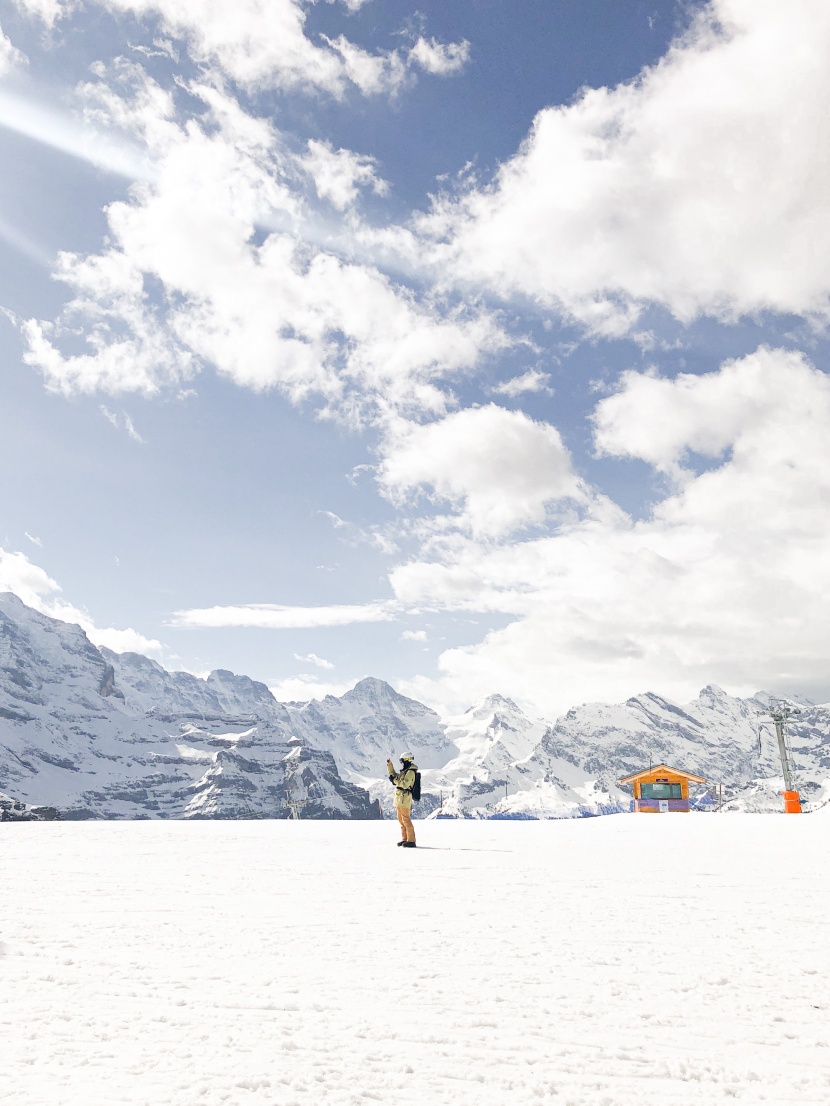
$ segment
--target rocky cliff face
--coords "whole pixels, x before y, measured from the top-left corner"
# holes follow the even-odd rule
[[[65,818],[288,817],[290,812],[289,793],[299,768],[306,791],[303,817],[378,817],[378,808],[366,791],[342,779],[332,756],[323,749],[299,749],[292,740],[290,716],[263,684],[219,670],[204,681],[185,673],[168,673],[157,663],[135,654],[119,655],[95,649],[81,629],[36,613],[11,594],[0,596],[0,788],[14,803],[55,808]]]

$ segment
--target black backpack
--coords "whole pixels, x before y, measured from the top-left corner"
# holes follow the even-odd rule
[[[419,802],[421,799],[421,774],[419,771],[415,771],[415,779],[411,791],[412,798],[414,802]]]

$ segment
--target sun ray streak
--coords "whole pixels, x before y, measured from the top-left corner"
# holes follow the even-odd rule
[[[5,90],[0,90],[0,126],[60,152],[79,159],[107,172],[133,180],[151,180],[154,176],[152,163],[140,146],[115,135],[102,133],[84,125],[73,119]]]

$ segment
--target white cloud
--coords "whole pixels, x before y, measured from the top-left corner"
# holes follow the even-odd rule
[[[268,604],[254,604],[231,606],[216,606],[209,608],[181,610],[174,612],[171,625],[212,628],[233,627],[252,627],[272,629],[291,629],[328,627],[395,620],[395,608],[386,602],[365,604],[349,604],[309,607]]]
[[[125,0],[98,0],[100,6],[112,13],[159,21],[165,35],[185,41],[192,60],[204,65],[218,65],[233,81],[250,90],[269,88],[324,92],[341,98],[351,85],[367,96],[395,92],[409,79],[414,64],[431,73],[449,73],[459,68],[466,59],[467,43],[449,43],[421,40],[406,57],[396,50],[370,53],[342,36],[332,40],[320,35],[322,42],[315,41],[305,33],[306,9],[313,0]],[[61,18],[68,18],[77,7],[73,0],[16,0],[19,7],[52,26]],[[350,11],[357,11],[365,0],[343,0]]]
[[[140,444],[144,444],[144,439],[136,429],[129,415],[125,413],[123,415],[124,427],[129,437],[134,441]]]
[[[682,462],[691,454],[719,459],[729,447],[733,450],[733,463],[738,461],[742,452],[753,449],[755,463],[763,456],[773,456],[777,423],[782,433],[808,434],[815,423],[815,401],[826,378],[815,370],[800,353],[761,348],[752,356],[725,363],[717,374],[681,374],[671,380],[652,373],[624,372],[617,392],[599,402],[594,415],[596,445],[603,454],[642,459],[663,472],[679,475]]]
[[[406,641],[426,642],[428,640],[428,636],[425,630],[405,630],[401,635],[401,640]]]
[[[312,139],[307,142],[308,153],[300,162],[312,178],[319,198],[328,200],[337,210],[342,211],[354,203],[362,186],[370,187],[377,195],[385,195],[389,185],[375,174],[376,163],[373,158],[360,155],[346,149],[334,150],[330,143]]]
[[[537,369],[532,369],[519,376],[515,377],[496,386],[491,389],[494,394],[503,395],[509,398],[514,398],[527,393],[542,393],[553,396],[553,390],[550,386],[550,375]]]
[[[0,26],[0,77],[4,76],[26,63],[27,60],[24,54],[16,48]]]
[[[14,592],[24,603],[39,610],[43,610],[43,604],[61,590],[59,585],[41,568],[35,565],[21,552],[10,552],[0,549],[0,590]]]
[[[494,184],[439,203],[421,225],[442,243],[434,252],[450,274],[479,287],[483,282],[504,296],[526,295],[576,317],[597,333],[621,333],[633,326],[644,304],[661,304],[683,322],[705,313],[724,319],[765,311],[800,314],[825,322],[830,316],[830,158],[830,117],[824,108],[830,98],[830,7],[822,0],[713,0],[698,15],[690,31],[657,63],[627,85],[587,90],[573,104],[541,110],[523,147],[501,170]]]
[[[211,363],[241,386],[262,390],[278,386],[295,401],[314,393],[346,417],[357,418],[366,408],[442,411],[446,403],[439,379],[474,367],[483,352],[502,349],[508,340],[493,318],[475,309],[448,309],[398,286],[371,266],[347,262],[299,241],[293,230],[270,233],[260,246],[253,243],[256,226],[276,211],[290,227],[300,204],[286,183],[295,166],[266,122],[247,116],[228,95],[204,84],[190,89],[207,107],[206,117],[171,123],[169,101],[153,93],[152,82],[128,69],[131,92],[126,102],[104,85],[86,93],[90,104],[140,133],[156,160],[153,179],[135,186],[131,200],[107,208],[111,244],[97,256],[61,255],[58,275],[75,293],[55,326],[32,319],[24,325],[28,363],[40,369],[50,388],[67,393],[100,391],[152,393],[187,382],[203,363]],[[162,303],[147,296],[147,280],[163,289]],[[77,353],[78,326],[82,328],[90,350]]]
[[[353,84],[365,95],[375,95],[397,91],[404,83],[408,75],[406,62],[397,51],[386,51],[373,54],[365,50],[348,40],[343,34],[334,39],[321,36],[334,55],[338,57],[342,67],[342,75]]]
[[[136,429],[129,415],[125,413],[120,417],[115,413],[110,410],[104,405],[100,405],[100,409],[102,413],[107,420],[115,429],[120,429],[123,424],[124,429],[129,437],[137,443],[144,444],[144,440]]]
[[[305,656],[294,654],[294,658],[299,661],[313,664],[317,667],[328,670],[332,670],[336,666],[331,662],[312,653],[305,655]]]
[[[42,541],[39,537],[32,535],[27,532],[24,532],[24,536],[33,544],[39,547],[42,547]]]
[[[355,681],[320,682],[314,675],[300,675],[286,678],[268,688],[279,702],[306,702],[312,699],[322,700],[326,695],[341,696],[354,686]]]
[[[433,38],[427,39],[419,37],[409,52],[409,58],[417,64],[428,73],[439,75],[446,75],[458,72],[469,61],[470,43],[466,40],[454,43],[443,44]]]
[[[441,420],[426,424],[400,424],[384,446],[384,457],[378,472],[379,485],[388,497],[401,504],[411,492],[430,487],[433,498],[448,500],[458,512],[453,521],[481,538],[503,536],[525,525],[545,521],[549,503],[569,499],[584,501],[586,493],[572,469],[569,455],[556,428],[533,420],[520,411],[510,411],[492,404],[458,411]]]
[[[35,16],[44,22],[46,26],[51,28],[55,23],[66,11],[70,10],[70,5],[64,0],[15,0],[16,7],[22,11]]]
[[[627,374],[618,394],[599,402],[596,422],[598,440],[617,456],[640,457],[673,476],[672,486],[647,519],[635,523],[612,505],[595,498],[588,515],[536,540],[497,545],[458,541],[440,556],[400,565],[390,576],[399,603],[424,609],[492,611],[515,619],[473,646],[449,650],[441,656],[442,678],[418,684],[427,701],[470,701],[496,687],[549,713],[581,701],[620,699],[642,690],[657,690],[682,701],[712,680],[742,693],[765,687],[830,695],[830,378],[790,351],[762,349],[713,373],[666,382],[644,374]],[[710,459],[700,473],[679,465],[692,450]]]
[[[163,649],[162,643],[154,639],[150,639],[131,628],[120,629],[97,626],[86,613],[59,597],[61,587],[43,569],[33,563],[21,552],[8,552],[0,548],[0,591],[10,591],[16,594],[24,603],[45,615],[71,623],[80,625],[94,644],[105,646],[118,652],[135,651],[151,655],[159,655]]]
[[[156,394],[164,385],[173,386],[190,379],[197,367],[192,353],[169,339],[158,313],[149,306],[146,300],[141,272],[123,252],[110,250],[101,255],[83,258],[64,253],[59,256],[57,276],[73,286],[75,296],[56,325],[29,319],[21,327],[27,346],[23,361],[40,370],[48,387],[65,395],[103,391],[115,394],[128,391],[149,395]],[[85,339],[92,352],[64,356],[53,340],[74,331],[80,318],[86,323]]]

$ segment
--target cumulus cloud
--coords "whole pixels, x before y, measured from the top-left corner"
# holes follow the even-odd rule
[[[536,540],[491,545],[469,540],[440,556],[399,565],[390,578],[400,603],[425,609],[494,611],[514,619],[473,646],[446,651],[439,660],[444,677],[418,686],[431,701],[469,700],[498,686],[550,713],[578,701],[624,697],[638,690],[656,689],[682,700],[713,679],[746,694],[764,686],[828,697],[830,649],[830,379],[797,353],[764,349],[711,373],[669,381],[634,372],[624,377],[618,393],[601,401],[595,414],[598,445],[617,456],[642,458],[671,476],[671,487],[646,519],[635,522],[610,504],[595,504],[587,514]],[[694,452],[706,459],[704,465],[677,464]]]
[[[428,639],[427,631],[423,630],[405,630],[401,635],[401,640],[406,641],[426,642]]]
[[[614,88],[587,89],[574,103],[540,111],[520,152],[503,166],[491,187],[472,186],[463,196],[440,201],[421,227],[444,244],[435,252],[454,277],[476,285],[484,283],[504,296],[525,295],[577,318],[596,333],[621,334],[633,326],[644,305],[657,303],[685,322],[705,313],[723,319],[766,311],[800,314],[826,323],[830,283],[830,118],[824,108],[830,97],[830,7],[821,0],[711,0],[661,61],[632,81]]]
[[[295,629],[340,626],[363,623],[390,621],[396,617],[395,606],[387,603],[371,603],[367,604],[350,604],[309,607],[268,604],[254,604],[231,606],[216,606],[209,608],[181,610],[175,612],[171,621],[172,625],[215,628],[226,627],[251,627],[273,629]]]
[[[409,50],[409,59],[417,64],[428,73],[439,75],[446,75],[454,73],[464,67],[469,59],[470,51],[470,43],[466,40],[454,43],[445,44],[437,41],[433,38],[427,39],[421,36]]]
[[[148,638],[132,628],[121,629],[97,626],[87,614],[60,597],[61,586],[40,567],[34,564],[22,552],[8,552],[0,547],[0,591],[11,591],[27,605],[48,616],[81,626],[94,644],[108,647],[116,652],[135,651],[151,655],[158,655],[164,650],[161,642]]]
[[[40,370],[49,389],[65,394],[104,392],[115,394],[128,391],[153,396],[164,386],[174,386],[190,379],[196,371],[197,363],[191,351],[170,340],[160,312],[147,302],[141,270],[122,251],[110,250],[100,256],[85,257],[64,253],[59,255],[56,276],[70,285],[75,293],[56,324],[29,318],[21,327],[27,346],[23,361]],[[81,320],[85,325],[85,339],[90,352],[64,355],[57,344],[62,336],[72,334]]]
[[[425,424],[400,424],[385,445],[383,460],[378,471],[378,481],[386,496],[401,503],[414,491],[428,489],[433,499],[450,501],[456,512],[452,522],[480,537],[504,536],[523,526],[545,521],[549,504],[568,499],[585,501],[585,492],[571,465],[570,457],[555,427],[533,420],[520,411],[510,411],[493,404],[457,411],[438,421]]]
[[[330,143],[312,139],[307,142],[307,155],[300,161],[313,180],[318,196],[329,201],[337,210],[343,211],[355,202],[361,187],[368,187],[379,196],[388,192],[388,184],[377,176],[375,160],[346,149],[335,150]]]
[[[139,133],[154,156],[154,179],[136,184],[130,201],[113,203],[107,210],[111,244],[98,255],[61,254],[57,274],[75,293],[56,325],[32,319],[24,325],[28,363],[41,370],[49,387],[65,393],[97,391],[154,393],[186,382],[207,362],[239,384],[258,390],[279,387],[295,401],[314,393],[346,416],[357,417],[365,405],[441,412],[447,400],[437,380],[473,367],[484,352],[503,348],[508,339],[491,315],[473,308],[446,308],[395,283],[369,264],[350,263],[300,241],[293,231],[274,231],[257,245],[254,232],[276,214],[290,226],[299,213],[297,197],[286,181],[295,167],[270,125],[244,112],[232,97],[213,86],[195,85],[189,90],[204,103],[204,114],[181,123],[173,122],[170,102],[142,72],[131,70],[127,93],[119,96],[104,81],[85,90],[89,104]],[[76,334],[81,325],[88,350],[77,353]],[[148,280],[163,290],[162,297],[147,295]]]
[[[680,374],[672,379],[659,377],[655,372],[624,372],[616,392],[599,403],[594,414],[595,442],[601,454],[642,459],[661,471],[680,475],[679,469],[689,454],[718,459],[730,447],[734,464],[750,449],[754,465],[777,452],[773,436],[777,422],[783,434],[810,434],[811,428],[816,429],[816,401],[827,378],[811,366],[801,353],[760,348],[753,356],[726,362],[717,374]]]
[[[334,669],[334,664],[326,659],[320,657],[313,653],[310,653],[305,656],[294,654],[294,658],[299,661],[309,663],[321,668],[329,670]]]

